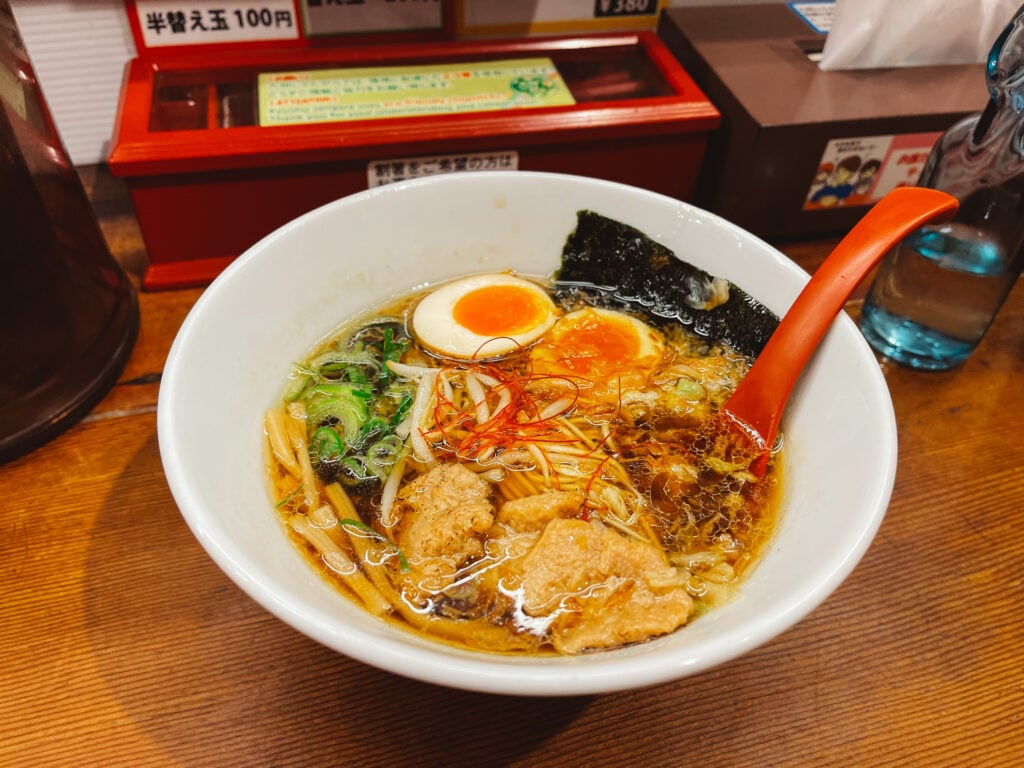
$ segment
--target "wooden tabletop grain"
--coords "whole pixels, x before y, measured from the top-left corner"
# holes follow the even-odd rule
[[[91,414],[56,440],[0,469],[0,766],[864,766],[1016,766],[1024,764],[1024,520],[1024,288],[1018,286],[977,351],[958,371],[923,374],[883,362],[899,422],[899,467],[890,509],[874,543],[850,577],[822,606],[788,632],[741,658],[698,676],[644,690],[603,696],[547,699],[511,698],[461,692],[401,678],[350,660],[302,636],[257,606],[213,564],[190,533],[173,503],[161,466],[156,437],[156,404],[160,374],[173,337],[200,289],[140,294],[141,328],[137,345],[117,385]],[[84,171],[114,253],[137,279],[146,254],[122,187],[101,170]],[[811,271],[831,244],[822,241],[779,246]]]

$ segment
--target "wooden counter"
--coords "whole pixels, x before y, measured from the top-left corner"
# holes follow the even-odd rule
[[[160,374],[172,339],[200,290],[142,293],[140,339],[118,385],[84,421],[37,451],[0,468],[0,760],[3,766],[539,766],[1012,766],[1024,762],[1024,414],[1017,396],[1024,387],[1024,288],[1019,284],[976,353],[957,371],[927,374],[884,363],[898,418],[900,461],[892,503],[876,540],[848,580],[804,622],[748,655],[704,674],[655,688],[605,696],[552,699],[508,698],[455,691],[393,676],[350,660],[300,635],[260,608],[221,573],[191,535],[174,505],[161,466],[156,437],[156,403]],[[145,253],[119,182],[87,168],[86,177],[113,251],[137,279]],[[814,241],[781,248],[812,271],[831,243]]]

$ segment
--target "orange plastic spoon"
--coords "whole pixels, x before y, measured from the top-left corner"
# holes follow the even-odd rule
[[[745,377],[720,411],[752,441],[762,455],[751,467],[760,475],[767,466],[768,454],[774,443],[782,414],[792,389],[812,354],[855,288],[890,249],[912,231],[927,223],[946,220],[954,215],[958,207],[956,198],[936,190],[912,187],[894,189],[876,203],[839,243],[814,274],[785,315]]]

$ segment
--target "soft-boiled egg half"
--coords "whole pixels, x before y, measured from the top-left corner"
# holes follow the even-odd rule
[[[542,341],[531,350],[531,360],[536,373],[571,377],[592,395],[615,394],[623,389],[644,387],[652,371],[660,365],[664,351],[664,343],[660,334],[641,320],[622,312],[601,308],[589,307],[568,313],[559,319]]]
[[[542,286],[530,281],[507,273],[474,275],[442,285],[422,299],[413,311],[412,330],[422,345],[440,356],[462,359],[491,359],[515,352],[534,342],[553,326],[558,315],[555,304]]]

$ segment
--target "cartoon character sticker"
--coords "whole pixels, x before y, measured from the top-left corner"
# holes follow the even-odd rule
[[[933,144],[940,134],[934,133],[840,139],[828,141],[811,183],[803,206],[803,210],[818,210],[871,205],[897,186],[911,185],[915,183]]]
[[[855,189],[856,175],[861,166],[861,159],[857,154],[845,156],[835,164],[822,185],[809,196],[809,203],[818,207],[829,208],[844,205],[846,200],[852,195]]]

